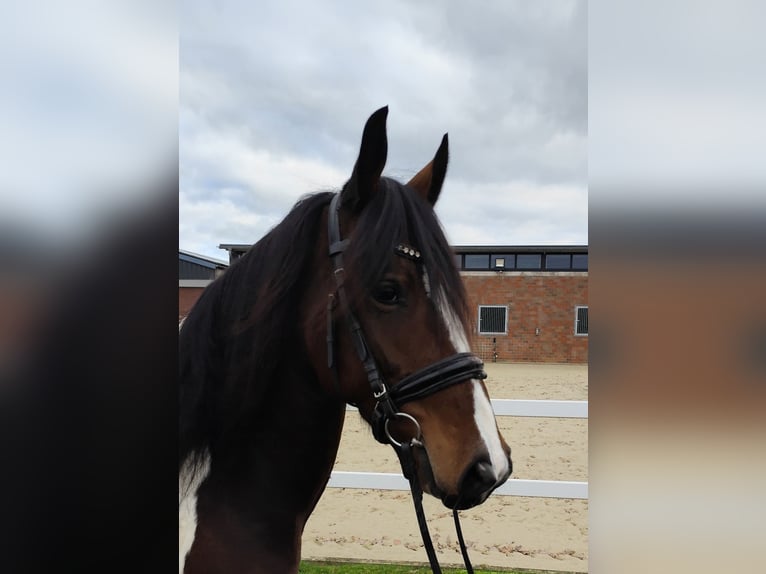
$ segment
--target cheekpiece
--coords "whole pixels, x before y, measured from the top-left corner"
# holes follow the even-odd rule
[[[412,247],[408,246],[404,244],[398,244],[394,249],[395,254],[409,259],[417,262],[421,261],[421,252]]]

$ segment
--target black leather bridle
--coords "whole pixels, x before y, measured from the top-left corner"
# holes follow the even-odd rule
[[[362,328],[351,307],[345,289],[345,273],[343,254],[349,245],[350,239],[341,239],[340,224],[340,193],[336,193],[331,201],[328,212],[329,255],[331,259],[336,285],[336,293],[329,295],[327,311],[327,339],[328,367],[332,370],[337,390],[340,390],[334,346],[334,327],[332,317],[336,294],[345,311],[346,320],[355,350],[364,367],[373,396],[376,400],[371,423],[374,436],[381,444],[391,444],[399,453],[404,475],[409,480],[422,537],[434,574],[441,572],[430,537],[422,508],[422,492],[416,474],[414,460],[411,450],[413,446],[422,446],[420,425],[414,417],[401,411],[399,407],[408,402],[424,398],[456,384],[472,379],[486,379],[482,361],[471,353],[457,353],[425,367],[405,377],[394,387],[388,388],[366,341]],[[397,418],[407,419],[415,426],[416,432],[411,440],[399,442],[391,436],[388,426],[389,422]],[[405,245],[399,245],[394,250],[394,254],[411,259],[423,267],[425,289],[430,297],[427,274],[419,250]],[[468,574],[473,572],[464,543],[456,509],[452,509],[462,553]]]

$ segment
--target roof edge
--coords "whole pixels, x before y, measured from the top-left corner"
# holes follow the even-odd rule
[[[214,264],[220,266],[228,267],[230,262],[218,259],[179,248],[178,251],[179,253],[188,257],[194,258]]]

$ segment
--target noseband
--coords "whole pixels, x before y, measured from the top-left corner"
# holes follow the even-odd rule
[[[405,477],[409,480],[423,539],[433,572],[441,573],[428,532],[421,504],[422,494],[416,474],[411,448],[415,446],[422,446],[420,425],[414,417],[400,411],[400,407],[408,402],[425,398],[456,384],[472,379],[486,379],[482,361],[471,353],[456,353],[429,365],[405,377],[394,388],[387,388],[380,371],[367,343],[362,328],[351,307],[345,289],[345,270],[342,256],[350,243],[350,239],[341,239],[339,211],[341,193],[336,193],[330,204],[328,212],[328,229],[329,251],[336,283],[336,294],[345,311],[347,323],[355,350],[364,367],[372,394],[376,401],[371,422],[373,433],[377,441],[383,444],[390,444],[399,451]],[[332,370],[337,390],[340,391],[334,347],[334,330],[332,314],[335,303],[334,295],[330,293],[327,311],[327,339],[328,367]],[[408,442],[398,442],[391,436],[388,426],[389,422],[397,418],[409,420],[416,428],[415,436]],[[392,250],[397,255],[414,261],[422,270],[426,294],[431,297],[428,276],[419,251],[409,246],[399,245]],[[473,572],[464,544],[456,510],[453,510],[457,530],[464,560],[469,573]]]

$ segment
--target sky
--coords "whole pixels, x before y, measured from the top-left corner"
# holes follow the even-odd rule
[[[490,1],[479,5],[461,0],[441,2],[390,1],[385,3],[342,1],[324,3],[287,0],[278,2],[185,2],[179,13],[179,194],[179,248],[219,258],[227,255],[216,246],[222,243],[254,243],[280,221],[303,194],[340,188],[351,174],[366,119],[377,109],[388,104],[388,161],[383,175],[406,181],[432,158],[444,133],[450,133],[450,160],[447,176],[436,210],[453,245],[510,244],[587,244],[587,127],[587,3],[578,1],[528,2]]]
[[[158,181],[179,171],[179,242],[182,248],[222,257],[219,242],[256,242],[306,192],[339,188],[351,172],[365,119],[380,106],[390,105],[388,175],[406,179],[431,158],[443,133],[450,133],[451,163],[437,211],[453,244],[514,243],[586,243],[604,207],[650,214],[672,210],[692,219],[699,210],[765,213],[766,75],[762,74],[765,3],[743,0],[729,2],[672,0],[638,3],[620,0],[565,1],[399,2],[322,2],[299,1],[162,3],[150,0],[73,0],[66,2],[0,3],[0,76],[9,78],[0,94],[0,249],[9,234],[46,240],[50,245],[96,244],[113,222],[154,199]]]

